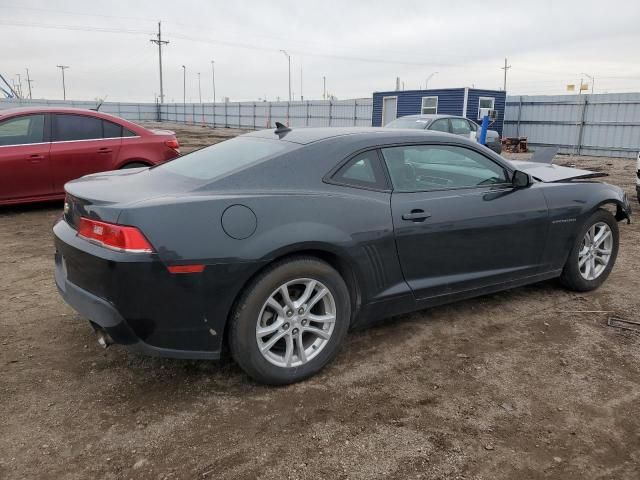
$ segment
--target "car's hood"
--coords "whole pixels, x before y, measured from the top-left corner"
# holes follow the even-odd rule
[[[575,179],[582,179],[603,177],[608,175],[605,173],[579,169],[550,164],[544,164],[533,162],[510,160],[510,163],[517,169],[527,173],[536,179],[543,182],[557,182]]]

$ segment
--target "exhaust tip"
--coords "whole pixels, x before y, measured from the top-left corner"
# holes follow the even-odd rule
[[[97,333],[97,339],[98,343],[102,348],[106,349],[109,345],[113,344],[113,340],[110,337],[106,332],[102,330],[98,330]]]

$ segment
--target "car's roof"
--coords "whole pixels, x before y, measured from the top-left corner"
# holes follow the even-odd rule
[[[374,139],[384,143],[390,140],[410,140],[418,135],[425,136],[452,138],[452,135],[446,133],[431,131],[417,131],[414,129],[389,129],[378,127],[303,127],[299,128],[293,128],[286,132],[278,134],[275,129],[261,130],[244,135],[250,137],[263,138],[279,140],[301,144],[308,144],[328,139],[341,137],[361,140],[364,138]]]
[[[41,113],[59,113],[78,114],[91,116],[108,120],[118,123],[138,133],[147,131],[147,129],[137,124],[127,120],[121,117],[104,112],[88,109],[68,107],[59,107],[53,106],[41,107],[37,107],[16,107],[8,109],[0,110],[0,120],[6,117],[24,114]]]
[[[119,117],[103,112],[89,109],[66,107],[61,107],[49,106],[47,107],[16,107],[8,109],[0,110],[0,117],[18,114],[37,113],[68,113],[83,114],[93,116],[108,118],[115,118],[120,120],[124,120]]]

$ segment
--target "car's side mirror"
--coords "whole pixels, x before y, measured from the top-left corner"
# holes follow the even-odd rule
[[[531,177],[526,173],[522,171],[517,170],[513,173],[512,182],[514,188],[524,188],[529,187],[532,183]]]

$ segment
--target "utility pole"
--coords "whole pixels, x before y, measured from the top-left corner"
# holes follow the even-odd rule
[[[292,99],[291,86],[291,63],[290,59],[291,59],[290,55],[284,50],[279,50],[287,57],[288,61],[288,85],[289,85],[288,89],[289,99],[289,103]]]
[[[29,95],[29,99],[32,99],[32,90],[31,85],[33,81],[33,80],[30,79],[29,71],[28,67],[26,70],[27,78],[28,89]]]
[[[170,41],[162,40],[161,29],[161,22],[158,22],[158,28],[157,39],[151,39],[150,41],[158,45],[159,59],[160,86],[160,104],[164,103],[163,77],[162,60],[162,46],[168,44]]]
[[[595,77],[590,75],[583,72],[582,75],[584,75],[590,79],[591,83],[591,93],[593,96],[594,92]],[[581,84],[582,86],[582,81]]]
[[[22,89],[21,75],[18,73],[16,74],[18,81],[17,85],[21,97],[24,97]]]
[[[504,74],[503,91],[507,92],[506,91],[507,75],[507,70],[511,68],[510,64],[509,66],[508,63],[507,58],[505,58],[504,65],[505,66],[500,68],[504,70]]]
[[[300,98],[302,102],[304,100],[303,93],[303,68],[301,64],[300,69]]]
[[[215,64],[214,60],[211,60],[212,72],[212,76],[213,96],[213,102],[215,105],[216,101],[216,97],[215,78],[215,71],[214,64]]]
[[[326,76],[323,76],[323,100],[326,100]]]
[[[63,100],[66,100],[66,94],[65,75],[65,69],[71,68],[69,66],[63,65],[56,65],[58,66],[56,67],[61,69],[62,76],[63,96]]]
[[[199,103],[203,104],[202,103],[201,86],[201,73],[199,72],[197,73],[198,79],[199,99]]]

